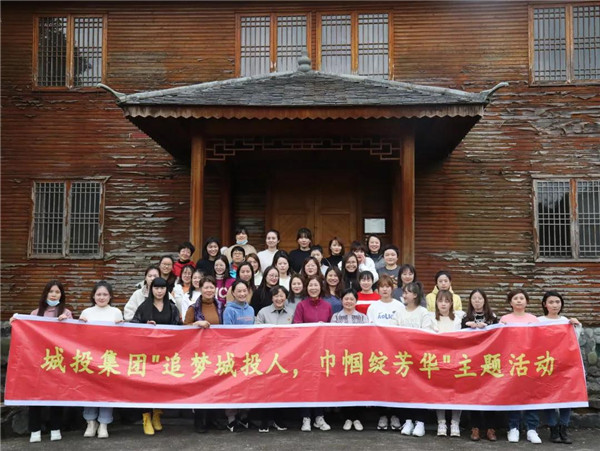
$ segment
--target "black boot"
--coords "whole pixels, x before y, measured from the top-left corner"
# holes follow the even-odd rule
[[[197,409],[195,410],[194,411],[194,428],[195,432],[200,433],[206,433],[207,431],[206,418],[206,411]]]
[[[560,426],[556,425],[554,426],[550,426],[550,438],[551,442],[556,443],[561,443],[561,439],[559,431],[559,427]]]
[[[570,438],[568,434],[568,427],[565,425],[560,425],[559,428],[559,432],[560,438],[562,443],[567,444],[572,444],[572,440]]]

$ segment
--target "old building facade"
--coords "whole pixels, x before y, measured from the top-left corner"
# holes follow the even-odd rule
[[[427,290],[439,268],[452,271],[454,288],[464,298],[475,286],[487,289],[498,312],[506,311],[505,294],[512,286],[529,289],[537,313],[543,290],[558,289],[567,296],[568,312],[592,327],[600,325],[600,8],[599,2],[250,2],[38,2],[5,2],[2,32],[2,318],[34,309],[42,287],[50,277],[64,280],[73,310],[85,308],[91,284],[102,277],[115,283],[118,302],[126,302],[146,266],[190,236],[198,247],[206,236],[217,236],[230,244],[235,223],[249,227],[251,243],[260,249],[266,229],[277,226],[283,233],[282,247],[291,249],[298,225],[311,226],[320,245],[337,233],[346,240],[363,239],[372,223],[378,224],[383,241],[401,245],[404,261],[413,261]],[[298,58],[305,51],[310,60],[308,72],[298,71]],[[509,84],[492,94],[490,90],[501,81]],[[97,87],[99,82],[112,88],[117,96]]]

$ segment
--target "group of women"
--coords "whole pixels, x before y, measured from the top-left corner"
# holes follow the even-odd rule
[[[279,231],[269,230],[266,235],[265,249],[259,252],[249,243],[247,230],[241,227],[236,230],[236,243],[226,248],[215,238],[206,239],[197,263],[190,260],[195,251],[193,244],[186,241],[179,246],[177,259],[167,255],[146,269],[144,277],[122,311],[112,305],[113,291],[109,283],[101,281],[94,285],[90,299],[92,306],[82,311],[79,320],[87,322],[106,321],[172,325],[189,325],[204,328],[220,324],[276,324],[331,322],[360,324],[367,323],[424,329],[442,333],[468,328],[481,329],[496,323],[510,324],[566,320],[560,315],[564,306],[562,295],[550,290],[541,301],[545,315],[539,318],[525,312],[530,298],[525,290],[517,289],[508,293],[507,300],[513,312],[498,318],[492,311],[486,293],[479,289],[471,291],[465,313],[460,297],[452,291],[450,272],[440,271],[435,275],[435,288],[426,297],[412,264],[398,265],[399,250],[395,245],[382,246],[378,236],[369,236],[365,245],[353,241],[347,253],[342,239],[335,237],[329,242],[326,256],[321,246],[313,245],[311,230],[302,227],[297,234],[298,248],[288,252],[279,249]],[[404,435],[421,436],[425,434],[426,410],[377,408],[379,416],[377,430],[397,430]],[[53,280],[46,285],[34,315],[72,320],[72,314],[65,306],[65,292],[61,282]],[[528,440],[533,443],[542,443],[536,431],[539,421],[538,411],[509,412],[508,441],[518,442],[522,415],[526,426]],[[88,424],[83,436],[108,438],[108,426],[112,421],[112,408],[86,407],[82,413]],[[470,412],[471,439],[476,441],[483,437],[495,442],[499,419],[494,412]],[[570,410],[561,408],[559,416],[553,409],[545,412],[553,442],[571,443],[567,430]],[[460,411],[437,410],[436,414],[438,423],[437,436],[460,436]],[[323,408],[301,409],[301,431],[310,431],[313,427],[325,431],[330,429]],[[345,408],[343,430],[363,430],[365,408]],[[161,410],[148,408],[142,415],[144,434],[151,435],[162,429]],[[272,409],[260,409],[260,432],[287,429]],[[225,410],[228,428],[231,432],[249,428],[248,411]],[[30,407],[31,442],[41,441],[41,422],[40,407]],[[51,440],[61,440],[58,408],[54,406],[50,416]],[[209,423],[206,411],[196,409],[194,413],[195,431],[205,432]],[[582,325],[572,317],[571,321],[579,334]],[[451,427],[446,427],[448,413]]]

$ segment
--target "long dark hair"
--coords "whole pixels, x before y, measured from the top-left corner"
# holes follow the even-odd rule
[[[219,256],[221,255],[221,245],[219,239],[215,237],[209,237],[205,242],[202,249],[202,259],[207,261],[210,260],[210,255],[209,255],[207,250],[207,246],[212,243],[216,243],[218,247],[218,251],[216,257],[215,255],[215,259]]]
[[[190,269],[192,273],[192,278],[195,271],[195,267],[194,266],[190,264],[187,264],[183,266],[181,270],[180,275],[177,279],[177,283],[178,283],[183,287],[184,285],[184,281],[183,283],[182,276],[184,271],[189,268]],[[190,281],[190,286],[192,286],[191,279]]]
[[[304,291],[305,284],[304,280],[300,275],[296,274],[295,274],[291,276],[289,286],[289,292],[287,289],[288,295],[287,294],[288,303],[294,304],[296,299],[295,300],[296,295],[292,290],[292,282],[296,279],[300,280],[302,284],[302,290],[299,294],[300,299],[302,299]],[[285,288],[279,285],[275,285],[277,286],[272,287],[271,292],[273,288],[280,287],[285,289]]]
[[[226,281],[231,278],[232,278],[230,274],[229,267],[230,269],[229,262],[229,261],[226,256],[222,255],[220,255],[215,258],[214,262],[221,261],[225,264],[225,270],[223,274],[223,280]],[[215,279],[217,279],[217,275],[215,270],[214,273]]]
[[[557,291],[553,290],[549,291],[547,291],[544,295],[542,301],[542,307],[544,314],[544,315],[548,315],[548,310],[546,306],[547,300],[550,297],[555,296],[553,297],[558,297],[561,303],[561,307],[558,313],[560,314],[562,311],[564,307],[564,300],[562,296]]]
[[[248,266],[251,272],[251,276],[249,281],[245,281],[247,284],[249,289],[252,293],[256,288],[256,287],[254,283],[254,271],[251,263],[250,263],[246,261],[240,264],[237,270],[236,277],[236,281],[242,280],[240,277],[240,273],[242,268]],[[232,289],[233,291],[233,286]]]
[[[416,307],[420,306],[421,300],[423,296],[423,286],[420,282],[416,281],[418,282],[413,282],[409,283],[405,286],[403,290],[415,294],[416,296],[414,303]]]
[[[331,294],[327,280],[327,277],[330,272],[334,272],[338,278],[338,283],[335,289],[334,293],[335,297],[341,299],[342,297],[343,287],[344,283],[342,274],[340,270],[335,266],[330,266],[325,273],[323,285],[324,285],[325,296],[330,296]]]
[[[483,297],[484,301],[483,310],[485,322],[489,325],[494,319],[494,314],[489,304],[488,298],[486,293],[481,289],[475,289],[470,292],[466,316],[466,321],[475,321],[475,311],[472,305],[471,300],[474,294],[479,293]]]
[[[57,286],[60,291],[61,295],[57,306],[56,315],[58,317],[64,312],[65,308],[66,299],[64,287],[60,281],[53,279],[48,282],[45,286],[40,297],[37,316],[44,316],[45,311],[49,307],[46,301],[47,301],[49,292],[53,286]]]
[[[169,299],[168,286],[167,282],[164,278],[160,277],[158,277],[153,280],[150,287],[148,297],[145,299],[148,300],[152,303],[154,302],[154,295],[152,289],[152,288],[157,287],[166,287],[167,291],[163,300],[164,303],[167,304],[169,303]]]
[[[344,288],[353,288],[357,290],[361,289],[358,281],[359,265],[358,259],[354,252],[349,252],[345,254],[342,260],[342,271]],[[346,270],[346,265],[348,261],[352,257],[356,259],[357,267],[355,271],[351,273]]]
[[[146,286],[146,277],[151,270],[155,270],[158,272],[159,276],[161,275],[159,266],[152,264],[154,265],[149,265],[146,269],[144,274],[144,278],[143,285],[147,287],[145,288],[149,288],[150,287]]]
[[[92,306],[96,305],[94,297],[98,289],[102,287],[106,288],[110,296],[109,301],[109,305],[113,304],[112,303],[113,295],[113,288],[111,284],[104,280],[101,280],[96,283],[93,288],[90,297],[90,299]]]

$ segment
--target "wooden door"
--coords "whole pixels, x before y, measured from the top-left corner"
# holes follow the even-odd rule
[[[296,236],[298,229],[302,227],[308,227],[313,233],[313,243],[320,244],[325,248],[332,237],[337,236],[347,243],[357,238],[357,216],[358,218],[356,191],[352,182],[355,178],[346,176],[334,177],[324,171],[311,171],[311,177],[298,178],[282,175],[277,176],[272,185],[269,197],[270,201],[271,223],[274,228],[280,231],[281,235],[280,249],[291,250],[297,247]]]

